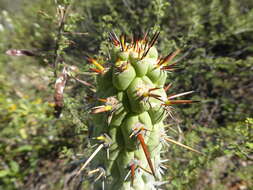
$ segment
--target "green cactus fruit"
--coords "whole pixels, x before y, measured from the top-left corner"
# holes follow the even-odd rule
[[[154,84],[156,84],[157,87],[163,87],[166,81],[167,75],[168,74],[164,71],[160,70],[160,68],[157,68],[153,66],[152,68],[151,66],[151,68],[147,75]]]
[[[147,73],[150,65],[149,62],[148,62],[144,59],[142,60],[137,60],[130,63],[134,66],[134,67],[136,71],[136,75],[139,77],[145,76]]]
[[[132,114],[127,116],[122,124],[121,129],[122,133],[124,138],[121,140],[124,140],[125,148],[129,150],[135,150],[137,147],[137,143],[136,139],[132,138],[130,138],[131,133],[132,135],[133,129],[134,129],[137,124],[138,126],[139,121],[138,116],[137,114]]]
[[[127,93],[131,107],[132,112],[139,113],[149,110],[150,106],[151,105],[146,102],[146,97],[143,96],[143,93],[146,93],[149,89],[154,87],[152,84],[148,83],[147,82],[144,78],[138,78],[137,76],[129,86],[127,90]]]
[[[168,60],[171,60],[169,56],[162,58],[158,58],[158,52],[154,45],[159,33],[155,33],[151,40],[147,35],[142,39],[134,40],[130,43],[126,43],[124,35],[118,38],[115,33],[110,33],[110,38],[114,47],[112,48],[109,62],[113,65],[111,68],[105,68],[93,59],[90,59],[97,69],[97,93],[95,97],[99,100],[95,107],[92,108],[92,112],[93,129],[92,134],[94,141],[100,145],[95,154],[91,167],[95,169],[102,168],[106,171],[101,179],[104,183],[106,189],[115,190],[152,190],[156,189],[156,180],[162,180],[160,171],[161,153],[164,147],[163,143],[165,135],[165,120],[171,105],[179,103],[190,103],[193,101],[187,100],[171,100],[175,97],[187,94],[188,93],[182,93],[178,95],[167,96],[164,86],[166,81],[167,74],[164,68],[168,68]]]
[[[118,89],[120,91],[126,90],[129,85],[134,79],[136,75],[136,73],[132,65],[126,62],[122,61],[121,61],[119,65],[115,66],[113,70],[113,74],[112,79],[114,87]]]

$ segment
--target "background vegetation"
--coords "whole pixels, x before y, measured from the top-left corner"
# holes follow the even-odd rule
[[[181,92],[191,90],[196,90],[193,99],[201,99],[202,103],[189,106],[181,106],[176,108],[177,120],[172,122],[172,136],[176,136],[184,143],[202,151],[206,155],[200,156],[173,145],[166,156],[169,160],[166,164],[168,168],[165,177],[171,182],[165,185],[164,189],[235,190],[253,189],[253,95],[253,21],[253,0],[194,0],[190,1],[176,0],[89,0],[85,1],[57,0],[11,0],[0,0],[0,163],[0,189],[6,190],[21,189],[71,189],[75,184],[66,184],[73,168],[79,159],[85,159],[91,152],[87,130],[88,126],[88,109],[85,103],[88,91],[85,86],[73,80],[68,81],[64,96],[65,105],[62,118],[58,119],[54,117],[53,102],[54,71],[60,71],[63,64],[75,65],[83,72],[87,71],[88,65],[85,59],[87,55],[98,56],[107,55],[108,41],[108,32],[113,30],[117,33],[123,32],[130,36],[132,32],[141,33],[148,29],[161,31],[157,46],[164,56],[180,47],[182,52],[178,59],[180,69],[170,75],[168,82],[173,82],[172,92]],[[5,55],[7,49],[26,49],[34,51],[38,56],[32,57],[14,57]],[[92,178],[85,176],[83,187],[87,189],[91,189]],[[61,12],[67,10],[65,22],[61,22]],[[80,78],[86,78],[82,74]]]

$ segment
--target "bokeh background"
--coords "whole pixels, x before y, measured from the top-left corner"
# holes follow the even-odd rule
[[[161,32],[156,46],[164,56],[178,48],[182,50],[178,58],[178,70],[170,74],[167,82],[173,82],[171,92],[178,93],[195,89],[192,99],[201,100],[199,104],[175,107],[175,119],[171,123],[171,134],[181,142],[201,151],[206,155],[195,154],[173,144],[164,157],[168,158],[165,180],[171,181],[163,189],[183,190],[253,190],[253,44],[253,0],[128,0],[88,0],[84,1],[72,0],[0,0],[0,190],[45,190],[76,189],[76,183],[67,183],[71,172],[78,164],[79,160],[86,159],[92,152],[88,136],[89,118],[87,104],[87,88],[73,80],[68,81],[64,96],[65,105],[60,119],[55,118],[53,97],[55,80],[53,63],[56,57],[60,65],[75,65],[83,72],[87,71],[89,66],[85,58],[87,55],[99,58],[108,55],[108,32],[113,30],[118,34],[144,33],[147,29]],[[5,52],[10,49],[26,49],[35,52],[37,56],[8,56]],[[85,175],[81,189],[92,189],[93,178]],[[67,10],[64,27],[60,28],[62,10]],[[79,76],[85,80],[85,76]]]

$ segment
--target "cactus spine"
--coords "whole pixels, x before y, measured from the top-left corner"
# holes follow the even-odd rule
[[[188,100],[172,100],[173,98],[185,95],[192,92],[183,93],[167,97],[165,85],[167,75],[167,71],[172,71],[174,65],[171,61],[179,51],[176,52],[163,58],[159,58],[157,50],[154,45],[160,33],[156,32],[150,39],[146,33],[140,40],[135,37],[128,43],[124,34],[119,39],[115,33],[110,33],[110,39],[113,45],[111,52],[109,63],[110,67],[105,64],[101,64],[96,60],[89,58],[89,62],[94,65],[93,71],[98,73],[97,80],[97,105],[91,109],[93,122],[93,126],[92,134],[94,141],[100,143],[99,150],[93,156],[92,167],[99,169],[96,171],[104,171],[103,176],[107,176],[105,183],[105,188],[112,190],[152,190],[157,188],[161,179],[161,152],[164,140],[166,140],[164,120],[169,113],[170,106],[174,104],[191,103],[194,101]]]

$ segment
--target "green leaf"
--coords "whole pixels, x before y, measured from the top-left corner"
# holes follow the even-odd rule
[[[12,172],[17,173],[19,170],[19,164],[17,162],[13,161],[10,162],[10,167]]]
[[[0,178],[2,178],[10,174],[10,171],[8,170],[0,170]]]
[[[30,151],[34,148],[30,145],[25,145],[21,146],[14,151],[16,152],[25,152]]]
[[[246,147],[251,148],[249,149],[253,149],[253,143],[247,142],[246,145]]]

